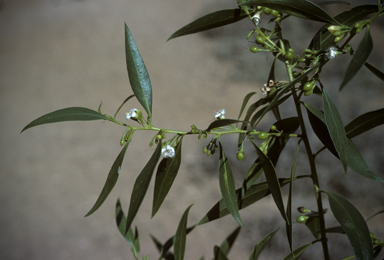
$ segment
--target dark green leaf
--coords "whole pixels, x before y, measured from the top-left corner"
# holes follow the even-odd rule
[[[167,240],[164,244],[161,250],[161,255],[160,253],[159,260],[160,260],[165,257],[165,256],[169,254],[169,250],[172,246],[174,244],[174,240],[175,236],[173,236]],[[188,234],[197,226],[195,225],[186,229],[186,234]]]
[[[125,23],[125,40],[126,60],[129,79],[132,89],[135,95],[139,102],[143,107],[146,111],[149,117],[152,115],[152,89],[150,79],[145,65],[139,52],[132,36],[127,25]]]
[[[242,121],[230,119],[218,119],[211,123],[205,131],[209,131],[213,129],[226,126],[237,123],[241,122],[247,124],[249,124],[249,122]]]
[[[253,249],[249,258],[249,260],[257,260],[259,256],[265,248],[266,246],[275,234],[279,229],[278,227],[277,229],[276,229],[268,234],[263,238],[259,241]]]
[[[359,44],[357,50],[355,51],[351,61],[348,66],[346,72],[345,71],[344,77],[339,89],[341,91],[347,84],[358,72],[364,64],[365,64],[373,49],[373,43],[372,38],[370,32],[369,25],[367,25],[365,35]]]
[[[309,217],[305,223],[306,227],[309,229],[316,239],[318,239],[320,235],[321,225],[320,226],[320,221],[318,216],[309,216]]]
[[[179,169],[181,162],[181,152],[182,138],[177,144],[175,148],[175,156],[172,158],[164,158],[160,163],[156,175],[154,191],[154,196],[152,210],[152,218],[159,209],[168,193],[175,179]]]
[[[384,213],[384,209],[382,210],[381,210],[369,217],[366,221],[368,222],[369,220],[377,215]]]
[[[228,260],[228,259],[224,253],[220,248],[221,247],[219,247],[215,245],[214,248],[214,260]]]
[[[282,197],[281,189],[279,181],[274,167],[270,159],[256,146],[256,151],[259,157],[263,167],[265,176],[269,187],[276,205],[280,212],[284,220],[289,224],[289,223],[285,210],[284,203]]]
[[[340,23],[336,20],[325,11],[317,5],[309,1],[303,0],[287,0],[283,1],[279,0],[248,0],[240,5],[255,6],[261,6],[268,7],[277,11],[301,18],[315,21],[326,22],[334,24],[338,24]]]
[[[300,258],[301,256],[305,251],[305,250],[313,244],[316,242],[312,242],[307,244],[306,244],[296,249],[291,253],[284,258],[283,260],[295,260]]]
[[[265,107],[264,107],[261,109],[252,117],[251,122],[251,126],[254,127],[256,126],[256,121],[262,116],[260,115],[265,115],[268,111],[272,110],[275,108],[276,108],[287,100],[291,95],[292,94],[289,94],[285,96],[276,101],[271,107],[270,105]]]
[[[152,176],[161,154],[162,144],[161,140],[160,140],[155,151],[141,172],[136,179],[132,192],[131,197],[127,219],[127,230],[129,229],[139,209],[147,191]]]
[[[239,9],[225,9],[227,10],[222,10],[211,13],[203,16],[190,23],[178,30],[169,37],[167,41],[171,39],[185,35],[191,34],[211,29],[223,26],[234,23],[243,19],[247,17],[247,14],[243,11]]]
[[[219,142],[220,151],[219,170],[219,180],[221,193],[224,201],[229,211],[233,217],[239,224],[241,226],[243,226],[239,213],[239,210],[237,202],[236,190],[234,180],[230,166],[228,160],[222,147],[221,142]]]
[[[156,247],[159,252],[161,252],[163,248],[163,245],[157,238],[150,234],[150,236]],[[159,258],[159,260],[163,258],[166,260],[174,260],[174,256],[172,252],[167,251],[167,253],[163,256]]]
[[[239,114],[238,119],[239,120],[249,100],[252,96],[256,94],[256,92],[251,92],[247,94],[244,98]]]
[[[335,226],[337,227],[327,228],[325,231],[328,233],[336,233],[345,234],[345,233],[344,229],[340,226]]]
[[[126,151],[130,142],[131,138],[129,138],[122,150],[117,157],[111,168],[106,181],[102,190],[96,202],[89,212],[84,216],[86,217],[90,215],[96,211],[103,203],[110,193],[114,187],[118,179],[121,168]]]
[[[364,65],[376,76],[383,81],[384,81],[384,73],[369,63],[367,61]]]
[[[125,99],[121,105],[120,105],[115,113],[113,118],[116,118],[117,115],[120,110],[125,103],[135,96],[136,95],[131,95]],[[100,110],[101,108],[101,103],[99,109]]]
[[[275,82],[275,67],[276,61],[280,56],[281,55],[277,55],[275,58],[273,63],[272,64],[268,78],[267,85],[268,85],[270,81]],[[276,106],[272,108],[272,111],[276,119],[277,120],[281,120],[281,117],[280,112],[278,106]]]
[[[366,223],[364,219],[358,210],[349,202],[343,198],[337,195],[327,191],[324,191],[328,196],[331,210],[335,217],[342,227],[346,233],[352,246],[356,258],[360,260],[365,259],[373,259],[373,248],[371,239],[369,231]]]
[[[323,1],[316,4],[319,5],[326,5],[335,4],[339,4],[350,5],[350,3],[343,1]]]
[[[347,172],[348,142],[349,139],[346,137],[346,133],[344,127],[340,114],[335,105],[325,90],[323,88],[323,97],[324,117],[324,121],[326,125],[331,138],[339,157],[344,169],[345,173]]]
[[[185,211],[183,214],[178,226],[174,239],[174,252],[175,260],[183,260],[185,251],[186,240],[187,230],[187,223],[188,215],[189,211],[192,206],[191,204]]]
[[[81,121],[104,120],[109,120],[109,118],[96,111],[87,108],[79,107],[71,107],[67,108],[61,109],[44,115],[36,119],[23,128],[22,132],[32,127],[45,124],[61,122],[68,121]]]
[[[115,211],[115,215],[116,223],[118,227],[119,231],[123,237],[127,240],[131,247],[133,253],[136,259],[137,259],[137,254],[140,250],[140,248],[137,248],[135,241],[135,237],[131,228],[130,227],[127,233],[126,230],[126,216],[125,216],[121,206],[120,200],[118,199],[116,203]]]
[[[228,255],[228,254],[234,243],[240,231],[241,227],[238,227],[221,243],[220,248],[224,255]]]
[[[345,126],[345,130],[348,137],[352,138],[363,133],[368,131],[377,126],[384,124],[384,109],[381,109],[373,111],[361,115],[354,119],[347,125]]]

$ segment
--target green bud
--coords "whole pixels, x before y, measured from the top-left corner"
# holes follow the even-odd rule
[[[257,43],[260,44],[264,44],[265,40],[264,36],[260,35],[257,35],[259,36],[255,36],[257,37],[255,38]]]
[[[301,215],[297,217],[296,220],[298,223],[305,224],[307,220],[309,217],[307,216]]]
[[[260,49],[256,46],[254,46],[250,48],[250,51],[254,53],[257,53],[259,50]]]
[[[245,157],[245,155],[243,151],[238,151],[236,155],[238,161],[242,161]]]
[[[257,136],[258,139],[260,140],[264,140],[268,138],[269,136],[269,134],[265,132],[260,132]]]
[[[280,16],[280,14],[277,10],[273,10],[272,9],[271,14],[276,17]]]
[[[273,124],[270,128],[270,130],[275,131],[277,130],[276,126],[274,125]]]
[[[273,10],[267,7],[264,7],[263,10],[264,14],[268,15],[271,14],[272,11]]]

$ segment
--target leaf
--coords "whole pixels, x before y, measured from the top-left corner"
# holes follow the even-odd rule
[[[107,179],[101,192],[97,200],[94,205],[91,209],[85,216],[86,217],[92,214],[101,206],[108,196],[114,187],[117,182],[126,151],[130,142],[131,138],[129,138],[122,150],[117,157],[110,170]]]
[[[150,118],[152,114],[152,89],[150,79],[145,65],[139,52],[129,29],[125,23],[125,40],[126,60],[129,79],[131,87],[135,95],[139,102],[143,107],[146,111]]]
[[[359,44],[357,50],[355,51],[351,61],[348,66],[346,72],[345,72],[343,80],[339,88],[340,92],[350,81],[358,72],[361,68],[366,62],[370,55],[373,49],[373,43],[372,38],[370,32],[369,25],[367,25],[366,28],[366,32],[363,38]]]
[[[159,209],[168,193],[175,179],[179,169],[181,162],[181,152],[182,138],[177,144],[175,148],[175,156],[172,158],[164,158],[160,163],[156,175],[154,191],[154,196],[152,210],[152,218]]]
[[[383,81],[384,81],[384,73],[369,63],[367,62],[366,61],[364,65],[376,76]]]
[[[159,252],[163,249],[163,245],[157,238],[150,234],[150,236],[155,245]],[[174,256],[173,253],[172,253],[168,251],[165,255],[160,258],[161,259],[163,258],[167,260],[174,260]]]
[[[384,213],[384,209],[381,210],[371,216],[366,220],[367,222],[374,217],[380,214]]]
[[[345,199],[337,195],[327,191],[322,190],[328,195],[331,210],[335,217],[342,227],[347,235],[352,246],[355,255],[358,260],[362,259],[366,260],[373,259],[373,248],[371,239],[368,227],[364,219],[358,210],[349,202]]]
[[[304,245],[294,250],[293,252],[286,256],[283,260],[295,260],[300,258],[301,256],[305,251],[305,250],[313,244],[316,242],[311,242],[309,243]]]
[[[256,92],[251,92],[247,94],[244,98],[239,114],[238,119],[239,120],[249,100],[252,96],[256,94]]]
[[[67,108],[61,109],[44,115],[34,120],[24,127],[21,133],[26,130],[32,127],[45,124],[61,122],[68,121],[81,121],[104,120],[109,120],[109,118],[96,111],[87,108],[81,107],[71,107]]]
[[[233,217],[239,224],[241,226],[243,226],[239,213],[239,209],[238,208],[236,192],[234,180],[230,166],[228,160],[222,147],[221,142],[219,142],[220,151],[219,170],[219,180],[221,193],[224,201],[229,211]]]
[[[337,4],[350,5],[350,3],[343,1],[323,1],[316,4],[319,5],[324,5]]]
[[[205,131],[207,131],[207,132],[213,129],[221,127],[226,126],[237,123],[241,122],[244,123],[250,123],[248,122],[242,121],[230,119],[218,119],[220,120],[215,120],[215,121],[211,123]]]
[[[321,229],[320,221],[318,216],[307,216],[309,217],[305,223],[306,227],[309,229],[316,239],[318,239],[320,235]]]
[[[203,16],[188,24],[175,32],[169,37],[167,41],[174,38],[203,31],[223,26],[234,23],[243,19],[247,17],[247,14],[243,11],[239,9],[225,9],[227,10],[222,10],[211,13]]]
[[[280,212],[284,220],[289,224],[289,221],[286,214],[284,204],[282,197],[281,189],[279,181],[274,167],[272,163],[268,157],[260,150],[258,146],[254,146],[256,147],[256,151],[259,157],[263,167],[265,176],[269,187],[276,205]]]
[[[160,253],[159,260],[160,260],[166,256],[167,255],[169,255],[169,250],[172,246],[174,244],[175,236],[173,236],[167,240],[164,244],[161,250],[161,255]],[[195,225],[186,229],[186,234],[188,234],[197,226]]]
[[[137,248],[137,244],[135,241],[135,237],[131,228],[130,227],[127,233],[126,232],[126,218],[123,211],[121,206],[120,199],[118,199],[116,203],[115,211],[115,215],[116,223],[118,227],[119,231],[123,237],[127,240],[131,247],[133,253],[136,259],[138,259],[137,254],[140,250],[140,248]]]
[[[345,233],[344,229],[340,226],[335,226],[337,227],[327,228],[325,231],[328,233],[334,233],[345,234]]]
[[[278,227],[277,229],[276,229],[268,234],[259,241],[253,249],[249,258],[249,260],[257,260],[259,256],[265,248],[266,246],[279,229]]]
[[[228,260],[228,259],[224,253],[221,249],[221,248],[216,245],[214,247],[214,260]]]
[[[352,138],[363,133],[368,131],[377,126],[384,124],[384,108],[380,109],[363,114],[354,119],[344,127],[347,135],[347,137]]]
[[[348,144],[348,140],[341,117],[336,107],[328,95],[324,88],[323,91],[323,97],[324,117],[324,121],[326,125],[331,138],[339,157],[344,169],[345,173],[347,172],[347,162]]]
[[[234,243],[240,231],[241,227],[238,227],[221,243],[220,248],[224,255],[228,255],[228,254]]]
[[[259,6],[268,7],[277,11],[301,18],[315,21],[326,22],[334,24],[338,24],[340,23],[336,20],[325,11],[317,5],[309,1],[303,0],[287,0],[283,1],[279,0],[248,0],[240,5],[253,6]]]
[[[127,223],[126,225],[128,231],[139,209],[147,191],[149,184],[156,166],[161,154],[162,144],[161,140],[160,140],[155,151],[141,172],[136,179],[132,192],[131,197],[128,214],[127,215]]]
[[[287,100],[292,94],[289,94],[285,96],[276,101],[271,107],[270,105],[265,107],[264,107],[257,112],[252,118],[251,121],[251,125],[252,127],[256,127],[256,122],[258,119],[258,123],[260,121],[259,119],[261,115],[265,115],[267,112],[276,108]]]
[[[183,260],[185,251],[186,238],[187,232],[187,220],[189,211],[193,204],[187,208],[183,214],[178,226],[174,239],[174,252],[175,260]]]

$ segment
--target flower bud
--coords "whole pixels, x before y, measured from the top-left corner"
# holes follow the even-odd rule
[[[296,220],[298,223],[305,224],[307,220],[309,217],[304,215],[301,215],[297,217]]]
[[[340,26],[332,25],[328,27],[328,31],[331,33],[336,33],[334,32],[340,31],[341,27]]]

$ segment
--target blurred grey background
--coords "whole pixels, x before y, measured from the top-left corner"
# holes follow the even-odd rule
[[[227,118],[236,118],[244,96],[251,91],[258,91],[256,100],[261,97],[260,89],[265,81],[272,59],[266,55],[256,56],[248,51],[255,44],[245,39],[252,26],[247,19],[239,23],[207,32],[166,41],[173,32],[202,15],[216,10],[237,7],[234,0],[157,1],[45,0],[2,0],[0,4],[0,111],[1,115],[0,158],[0,259],[133,259],[129,246],[120,235],[115,225],[114,206],[118,196],[121,200],[126,213],[134,180],[154,151],[147,146],[154,133],[136,133],[129,147],[118,183],[102,207],[90,217],[83,218],[98,197],[112,163],[121,149],[119,141],[124,128],[107,122],[68,122],[37,127],[20,134],[21,129],[32,120],[44,114],[64,107],[81,106],[96,109],[103,101],[102,112],[112,115],[124,99],[132,93],[127,76],[124,52],[124,21],[128,25],[149,71],[153,88],[153,122],[158,127],[189,131],[191,123],[203,129],[212,121],[215,111],[225,107]],[[151,233],[163,242],[174,234],[180,217],[189,204],[194,203],[189,216],[188,225],[196,224],[220,197],[217,175],[217,155],[208,159],[201,151],[209,141],[188,137],[184,139],[183,162],[177,179],[161,209],[154,218],[150,219],[153,183],[134,223],[139,229],[142,246],[140,256],[150,255],[153,260],[159,255],[149,237]],[[383,83],[364,68],[342,93],[338,92],[341,76],[351,57],[338,57],[324,69],[323,83],[342,112],[345,124],[362,113],[381,108],[384,100]],[[290,251],[285,237],[284,223],[270,197],[240,212],[247,231],[243,229],[230,255],[230,259],[247,259],[254,245],[263,237],[277,227],[282,227],[260,259],[280,259]],[[365,218],[384,208],[383,185],[363,178],[350,170],[346,177],[338,160],[324,153],[319,158],[319,171],[322,188],[343,196],[356,205]],[[211,258],[214,245],[219,245],[224,237],[238,226],[230,216],[217,221],[198,227],[187,238],[186,259]],[[382,126],[354,140],[373,171],[384,179]],[[296,50],[304,49],[309,43],[310,31],[318,29],[322,25],[294,18],[284,24],[285,35]],[[246,147],[246,160],[240,163],[235,160],[236,136],[225,138],[224,143],[238,186],[254,158],[251,147]],[[313,190],[309,182],[295,182],[293,207],[305,206],[314,209]],[[384,41],[381,18],[371,29],[376,48],[369,61],[380,69],[384,70],[383,53],[378,52]],[[329,236],[331,253],[336,260],[353,254],[346,237],[338,234]],[[296,142],[292,141],[282,156],[278,171],[281,176],[288,176],[291,167],[292,153]],[[312,240],[311,233],[302,225],[294,224],[295,248]],[[369,221],[369,226],[379,238],[384,239],[383,214]],[[318,242],[303,255],[303,259],[322,259],[321,247]],[[309,174],[304,153],[299,154],[298,174]],[[124,121],[124,112],[140,105],[131,99],[118,116],[119,120]],[[334,15],[347,7],[341,6],[328,6],[327,11]],[[326,215],[327,226],[337,225],[331,213]],[[274,120],[271,116],[259,128],[267,130]],[[315,97],[309,97],[308,102],[318,106],[322,103]],[[284,106],[283,117],[291,116],[289,108]],[[314,138],[314,150],[321,149],[321,144]],[[376,1],[353,1],[363,3],[376,4]],[[282,72],[279,80],[287,80]]]

